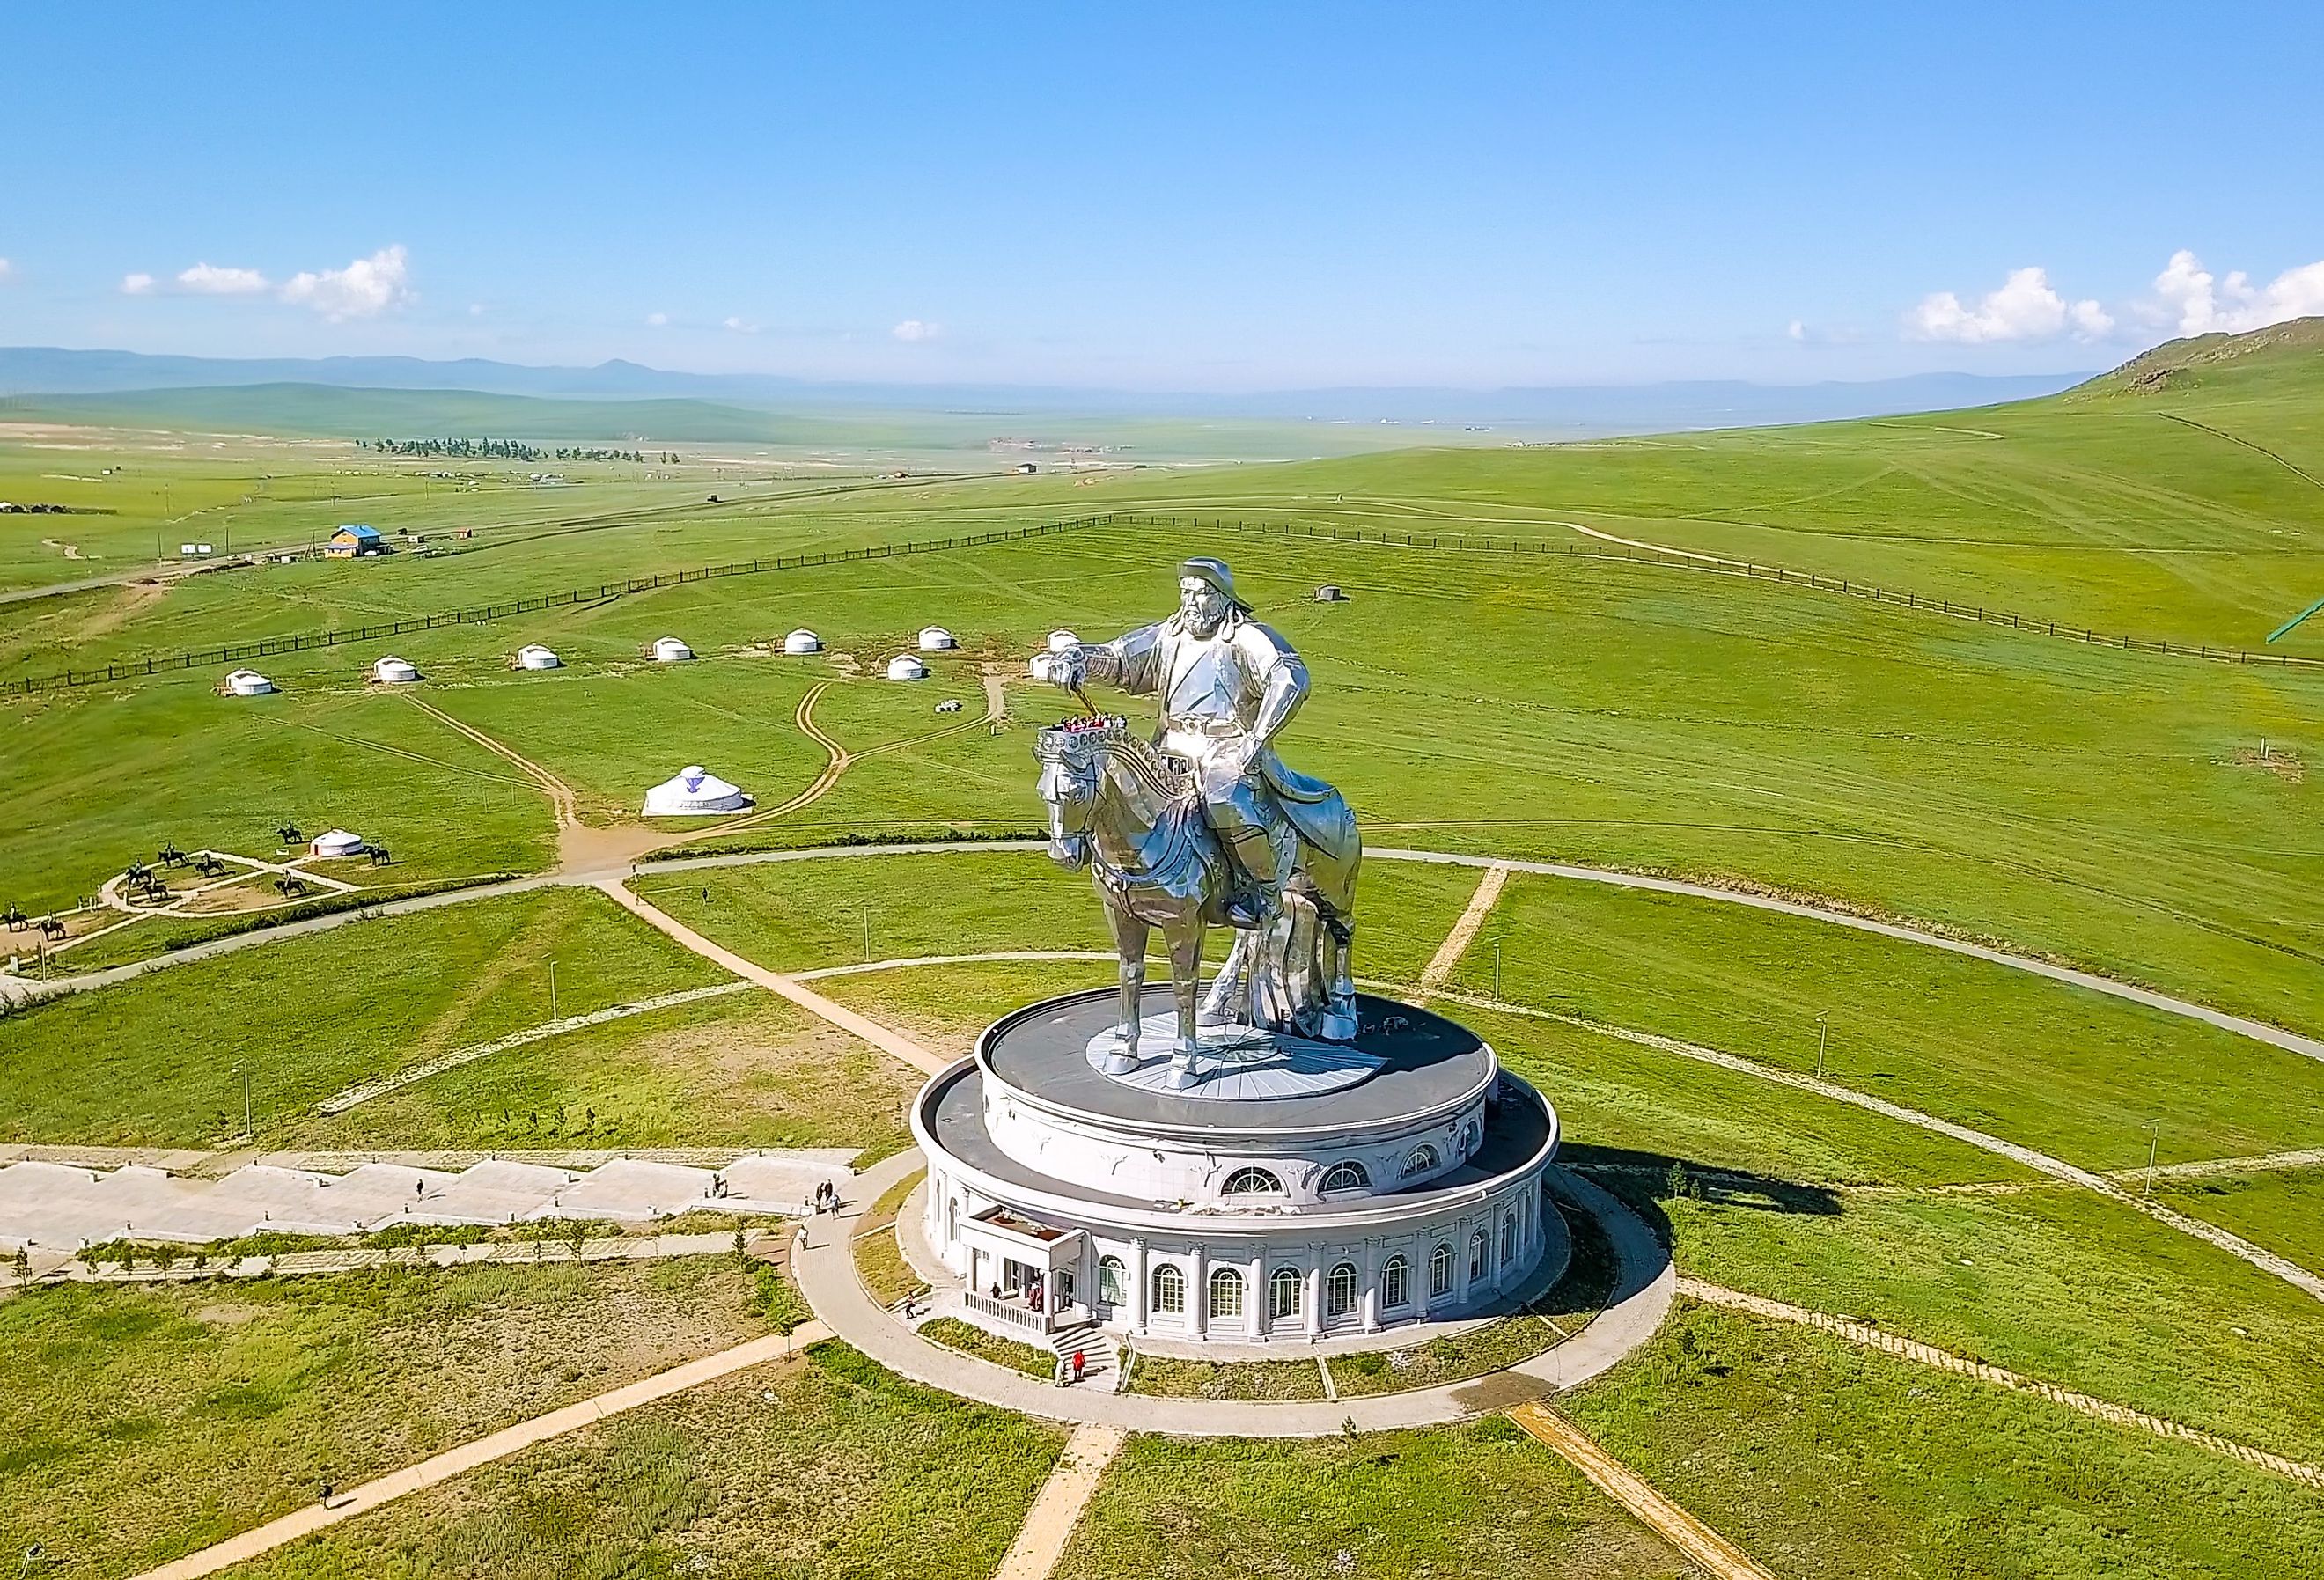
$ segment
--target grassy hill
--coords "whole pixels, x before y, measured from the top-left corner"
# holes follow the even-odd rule
[[[2169,341],[2056,398],[2068,405],[2113,399],[2206,394],[2212,397],[2273,395],[2314,400],[2324,396],[2324,318],[2302,318],[2238,335],[2215,333]]]

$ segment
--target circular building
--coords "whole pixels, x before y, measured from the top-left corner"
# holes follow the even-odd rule
[[[228,694],[235,697],[250,697],[269,694],[277,688],[269,678],[256,671],[244,668],[228,672],[224,683]]]
[[[417,682],[420,678],[420,673],[412,664],[398,656],[387,655],[377,660],[372,668],[373,679],[381,684],[404,684]]]
[[[884,670],[887,679],[899,681],[916,681],[925,679],[928,673],[927,667],[917,656],[908,653],[895,656],[889,661]]]
[[[820,651],[823,645],[817,633],[809,629],[800,628],[791,632],[783,639],[782,651],[786,655],[798,656],[813,654]]]
[[[658,662],[678,662],[691,661],[695,655],[687,643],[673,636],[666,636],[654,642],[650,651],[652,659]]]
[[[644,798],[642,811],[644,816],[705,816],[744,809],[755,804],[751,795],[698,765],[688,765],[672,779],[650,789]]]
[[[948,630],[941,626],[933,625],[924,628],[918,633],[918,644],[921,651],[940,651],[955,650],[958,645],[955,636]]]
[[[1073,631],[1066,628],[1060,628],[1050,633],[1046,640],[1046,650],[1050,652],[1065,651],[1081,645],[1081,638]]]
[[[1392,1330],[1507,1309],[1516,1293],[1563,1270],[1569,1251],[1563,1225],[1544,1187],[1560,1137],[1554,1109],[1469,1029],[1422,1008],[1359,994],[1356,1039],[1326,1043],[1231,1025],[1206,1029],[1194,1086],[1173,1089],[1169,990],[1157,984],[1142,999],[1141,1058],[1120,1057],[1113,987],[1068,994],[1019,1009],[988,1029],[971,1057],[938,1074],[920,1092],[910,1113],[915,1138],[930,1162],[923,1222],[928,1243],[965,1285],[966,1315],[1005,1330],[1056,1331],[1092,1321],[1125,1335],[1197,1344],[1274,1344]]]
[[[528,670],[548,670],[561,667],[561,661],[552,650],[539,644],[529,644],[521,648],[515,657],[518,669]]]

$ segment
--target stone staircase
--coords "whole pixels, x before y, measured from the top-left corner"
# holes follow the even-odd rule
[[[1071,1358],[1077,1349],[1084,1354],[1084,1387],[1118,1393],[1120,1378],[1120,1356],[1114,1339],[1098,1323],[1092,1321],[1048,1334],[1047,1343],[1061,1362],[1070,1364]]]

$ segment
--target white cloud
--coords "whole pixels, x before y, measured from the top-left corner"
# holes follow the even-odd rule
[[[176,275],[176,283],[180,290],[198,294],[232,295],[251,295],[263,293],[271,289],[270,283],[261,273],[250,269],[216,266],[202,261]]]
[[[1808,337],[1806,327],[1802,319],[1794,319],[1787,324],[1786,336],[1794,342],[1804,342]]]
[[[893,338],[905,343],[917,343],[935,340],[942,335],[940,325],[918,319],[906,319],[897,324],[890,332]]]
[[[752,335],[760,333],[760,326],[739,316],[731,316],[723,320],[723,327],[729,331],[739,334]]]
[[[131,273],[124,276],[119,289],[124,295],[140,296],[152,294],[155,286],[154,277],[151,273]]]
[[[394,245],[352,262],[343,269],[299,273],[281,285],[281,300],[310,307],[332,321],[356,317],[371,317],[416,300],[408,284],[408,254],[402,245]]]
[[[15,273],[14,266],[11,260],[4,256],[0,256],[0,283],[5,283]]]
[[[467,309],[468,314],[473,318],[480,318],[484,315],[487,310],[486,307],[482,302],[472,302]]]
[[[656,310],[646,317],[645,322],[648,326],[656,328],[666,327],[669,322],[669,313]]]
[[[2044,268],[2028,267],[2012,271],[1999,288],[1984,295],[1973,307],[1965,305],[1952,291],[1932,293],[1904,316],[1904,332],[1909,338],[1970,344],[2052,339],[2070,331],[2079,339],[2105,337],[2114,327],[2114,319],[2094,299],[2068,302],[2050,284]]]
[[[2218,280],[2190,250],[2176,251],[2153,284],[2165,316],[2174,319],[2181,336],[2217,332],[2241,333],[2296,318],[2324,313],[2324,260],[2288,270],[2263,288],[2255,288],[2245,273],[2236,270]]]

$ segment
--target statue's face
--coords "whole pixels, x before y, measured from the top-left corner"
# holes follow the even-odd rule
[[[1208,637],[1218,630],[1231,607],[1227,597],[1207,581],[1198,577],[1186,577],[1180,579],[1181,613],[1188,628],[1198,637]]]

